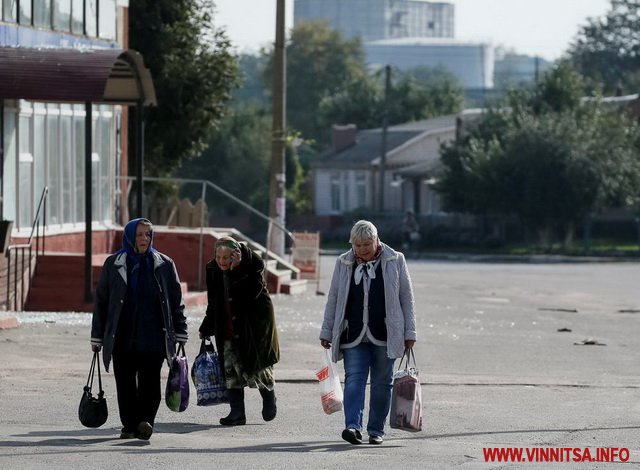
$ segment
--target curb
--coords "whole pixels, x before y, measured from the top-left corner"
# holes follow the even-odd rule
[[[18,323],[17,318],[13,316],[1,316],[0,319],[0,330],[10,329],[11,328],[15,328],[19,326]]]

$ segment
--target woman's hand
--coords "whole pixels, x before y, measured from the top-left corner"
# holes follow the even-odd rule
[[[100,352],[101,348],[101,345],[95,344],[91,344],[92,352]]]
[[[199,332],[199,339],[202,340],[206,340],[211,341],[210,336],[207,336],[205,335],[201,332]]]
[[[330,342],[326,340],[320,340],[320,342],[321,346],[325,348],[325,349],[329,349],[331,346],[331,342]]]
[[[405,340],[405,348],[410,349],[414,346],[415,342],[415,340]]]
[[[237,267],[240,263],[242,258],[241,251],[239,250],[235,250],[232,255],[230,259],[231,259],[231,264],[229,268],[231,270],[232,270]]]

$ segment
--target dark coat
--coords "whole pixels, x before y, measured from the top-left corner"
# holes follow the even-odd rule
[[[103,347],[103,361],[108,372],[115,342],[115,338],[119,319],[122,312],[127,290],[127,284],[126,253],[110,255],[104,263],[96,291],[96,299],[92,322],[91,337],[91,343]],[[176,341],[184,342],[188,341],[187,324],[184,314],[184,307],[181,288],[174,262],[167,256],[158,252],[152,253],[154,264],[154,276],[157,284],[164,327],[166,357],[169,362],[176,353]]]
[[[245,372],[251,375],[265,368],[273,365],[279,361],[279,346],[273,306],[264,278],[265,265],[262,258],[241,242],[241,263],[227,274],[230,276],[230,302],[233,330],[231,344]],[[224,302],[224,289],[223,272],[213,258],[206,266],[206,274],[208,298],[208,304],[205,316],[199,330],[204,336],[215,336],[218,352],[224,365],[224,333],[226,314]]]

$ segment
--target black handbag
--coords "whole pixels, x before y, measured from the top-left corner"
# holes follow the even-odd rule
[[[84,387],[82,397],[80,401],[78,412],[80,422],[86,427],[93,428],[99,427],[107,421],[108,413],[107,404],[102,387],[100,368],[99,353],[96,351],[93,356],[88,378],[87,383]],[[92,390],[94,374],[97,365],[97,373],[99,389],[97,396],[92,396]]]

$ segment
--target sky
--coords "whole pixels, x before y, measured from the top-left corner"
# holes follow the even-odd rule
[[[587,24],[587,17],[601,17],[609,10],[610,0],[449,0],[455,7],[455,39],[486,42],[512,50],[518,53],[542,57],[548,60],[554,60],[560,57],[567,48],[581,27]],[[229,37],[239,52],[256,52],[263,46],[267,46],[275,40],[275,22],[276,0],[214,0],[217,10],[214,23],[225,28]],[[285,14],[287,31],[293,26],[293,0],[285,0]]]

